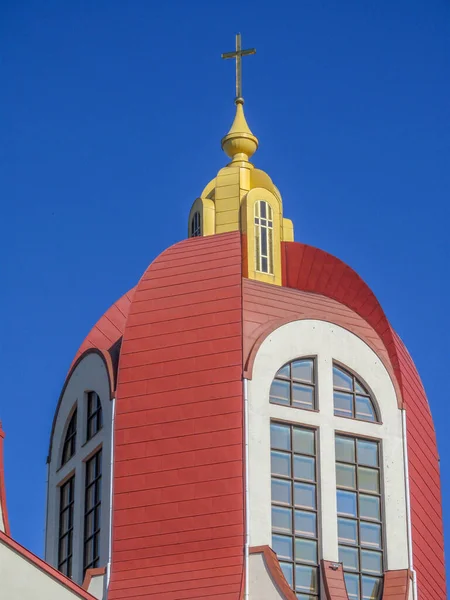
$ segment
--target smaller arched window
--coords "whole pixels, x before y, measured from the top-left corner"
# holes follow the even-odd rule
[[[270,402],[308,410],[314,410],[316,406],[315,363],[313,358],[304,358],[295,360],[283,366],[276,374],[271,386],[270,393]]]
[[[100,398],[98,394],[93,391],[87,392],[87,441],[89,440],[102,428],[103,424],[102,408]]]
[[[191,237],[197,237],[202,235],[201,228],[201,222],[200,215],[199,211],[195,211],[193,215],[191,221]]]
[[[378,422],[379,420],[371,394],[357,377],[353,374],[334,364],[333,367],[333,381],[334,415],[367,421]]]
[[[75,454],[76,448],[77,417],[77,409],[75,409],[70,420],[67,428],[63,446],[62,458],[61,465],[64,465]]]
[[[255,231],[255,261],[256,271],[264,273],[273,274],[273,212],[271,207],[267,202],[260,200],[255,203],[254,213]]]

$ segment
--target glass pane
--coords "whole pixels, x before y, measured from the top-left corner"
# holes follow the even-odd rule
[[[294,477],[311,481],[315,481],[315,460],[313,457],[309,457],[294,455]]]
[[[374,523],[360,522],[360,533],[361,545],[365,546],[369,546],[373,548],[381,548],[381,526]]]
[[[377,420],[373,406],[370,398],[358,396],[356,396],[356,409],[355,407],[356,418],[360,419],[374,422]]]
[[[337,490],[337,510],[339,514],[357,517],[356,497],[356,493]]]
[[[265,273],[269,272],[268,271],[268,261],[267,257],[261,257],[261,271]],[[264,229],[263,231],[265,231]]]
[[[348,519],[338,518],[338,534],[339,542],[341,543],[357,545],[358,544],[357,521]]]
[[[261,252],[262,256],[267,256],[268,254],[267,234],[267,230],[264,226],[261,229]]]
[[[336,477],[338,486],[346,487],[354,489],[356,488],[356,470],[355,466],[341,463],[336,463]]]
[[[373,466],[375,467],[378,466],[378,443],[369,441],[361,440],[357,440],[357,451],[358,463],[362,465]]]
[[[355,440],[351,438],[345,437],[336,436],[335,442],[336,454],[336,460],[339,461],[355,463]]]
[[[275,403],[289,405],[290,403],[290,382],[274,379],[271,386],[270,395],[270,400]]]
[[[316,514],[311,512],[301,511],[295,510],[295,533],[310,537],[316,537]]]
[[[333,368],[333,386],[345,389],[351,391],[353,390],[353,378],[346,373],[342,370],[335,366]]]
[[[286,476],[291,477],[291,454],[275,451],[271,451],[271,462],[272,474]]]
[[[272,506],[272,528],[283,532],[288,533],[292,532],[292,509],[288,508],[283,508],[275,506]]]
[[[314,364],[312,359],[308,359],[306,360],[296,361],[292,363],[292,375],[293,379],[295,379],[313,383],[313,364]]]
[[[267,218],[267,206],[266,202],[262,201],[259,202],[260,206],[260,215],[263,219]]]
[[[272,537],[272,547],[274,551],[281,560],[283,558],[288,559],[293,559],[292,546],[293,539],[291,537],[274,534]]]
[[[360,600],[359,589],[359,576],[350,574],[344,573],[344,577],[348,596],[350,600]]]
[[[295,383],[292,383],[292,403],[297,406],[301,408],[312,409],[314,408],[314,388]]]
[[[287,581],[290,587],[293,588],[293,565],[289,563],[286,563],[280,562],[280,566]]]
[[[361,571],[377,574],[382,574],[382,555],[380,552],[365,550],[361,550]]]
[[[301,565],[296,565],[295,569],[296,581],[296,590],[304,592],[310,592],[317,593],[317,567],[309,567]]]
[[[315,494],[315,486],[303,483],[294,483],[294,502],[296,506],[300,506],[308,508],[315,509],[316,505]]]
[[[362,596],[363,600],[378,600],[380,591],[381,583],[381,579],[371,577],[363,576],[361,580],[362,590]]]
[[[364,387],[359,381],[355,379],[355,389],[357,393],[360,393],[365,395],[369,395],[368,391]]]
[[[306,594],[297,593],[295,597],[299,600],[318,600],[318,598],[316,595],[312,595]]]
[[[337,392],[335,391],[333,395],[334,397],[334,414],[338,416],[353,417],[353,395],[341,392]]]
[[[300,429],[295,427],[293,430],[293,451],[298,453],[314,455],[315,453],[315,432],[311,430]]]
[[[380,498],[373,496],[367,496],[360,493],[359,500],[359,510],[361,518],[370,518],[374,519],[379,520],[381,519],[380,510]]]
[[[361,490],[374,492],[379,493],[379,475],[378,470],[362,467],[358,467],[358,488]]]
[[[285,378],[290,379],[290,365],[288,362],[288,364],[284,366],[277,372],[276,377]]]
[[[339,545],[339,562],[343,562],[343,568],[346,570],[359,571],[358,549],[346,546]]]
[[[291,446],[290,441],[290,427],[281,424],[271,423],[271,447],[284,450],[290,450]]]
[[[309,562],[307,563],[317,564],[317,542],[312,540],[298,539],[298,537],[295,541],[295,560],[302,562]]]
[[[279,502],[289,504],[291,504],[291,481],[285,481],[272,478],[272,500],[275,502]]]

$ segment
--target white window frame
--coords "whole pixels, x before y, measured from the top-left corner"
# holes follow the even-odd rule
[[[318,428],[319,514],[321,546],[319,557],[334,562],[338,562],[338,549],[335,456],[335,432],[380,440],[382,461],[384,508],[384,542],[385,570],[408,569],[408,529],[405,484],[405,461],[402,430],[402,412],[398,407],[396,393],[391,379],[381,360],[369,346],[358,337],[347,330],[331,323],[317,320],[300,320],[284,325],[268,335],[261,345],[254,360],[252,378],[247,383],[249,411],[248,423],[249,427],[249,524],[250,547],[271,545],[270,428],[271,420]],[[310,411],[269,403],[269,392],[273,378],[280,367],[289,361],[311,355],[317,355],[318,411]],[[334,415],[332,367],[333,361],[344,365],[360,377],[373,393],[379,409],[380,423],[367,422]]]

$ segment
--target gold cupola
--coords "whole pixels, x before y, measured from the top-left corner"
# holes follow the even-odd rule
[[[236,58],[236,110],[234,120],[229,131],[221,140],[222,149],[231,160],[204,189],[200,196],[193,204],[189,216],[188,237],[218,234],[233,231],[241,231],[246,250],[243,254],[244,258],[243,271],[244,276],[281,286],[281,241],[293,241],[293,223],[288,219],[283,218],[282,198],[278,190],[267,173],[254,167],[250,160],[258,148],[259,140],[251,131],[244,114],[244,101],[242,95],[242,75],[241,62],[242,56],[255,53],[255,49],[241,50],[240,33],[236,37],[236,51],[221,55],[225,58]]]

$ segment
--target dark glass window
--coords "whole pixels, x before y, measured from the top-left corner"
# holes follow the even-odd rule
[[[97,567],[99,563],[100,547],[99,549],[101,518],[101,492],[102,470],[102,452],[100,449],[93,457],[86,462],[85,491],[84,541],[84,572],[88,569]]]
[[[200,214],[197,210],[193,215],[191,221],[191,237],[197,237],[202,235],[201,228],[201,223]]]
[[[87,440],[89,440],[102,428],[103,422],[102,412],[102,408],[99,396],[96,392],[91,391],[87,393]]]
[[[368,421],[377,422],[379,421],[375,408],[374,403],[369,392],[362,383],[356,376],[340,367],[333,365],[334,412],[335,415]]]
[[[344,574],[349,600],[377,600],[381,597],[383,569],[382,503],[380,473],[380,453],[379,442],[359,438],[337,435],[335,439],[336,447],[337,508],[338,518],[339,561],[343,563]]]
[[[77,418],[77,410],[75,409],[68,425],[64,442],[63,446],[62,459],[61,465],[63,465],[75,454],[76,448],[76,440]]]
[[[313,358],[304,358],[295,360],[283,366],[276,374],[271,386],[270,393],[270,401],[273,403],[291,406],[308,410],[316,409],[315,362]]]
[[[271,207],[266,201],[257,201],[255,204],[254,214],[255,230],[255,270],[263,273],[273,274],[273,212]]]
[[[58,559],[58,568],[65,576],[72,577],[72,560],[73,538],[74,493],[75,477],[73,476],[65,483],[60,488],[59,530]]]
[[[284,574],[289,584],[301,600],[317,600],[319,595],[317,500],[316,437],[315,430],[276,422],[271,422],[272,520],[272,547],[277,555]]]

